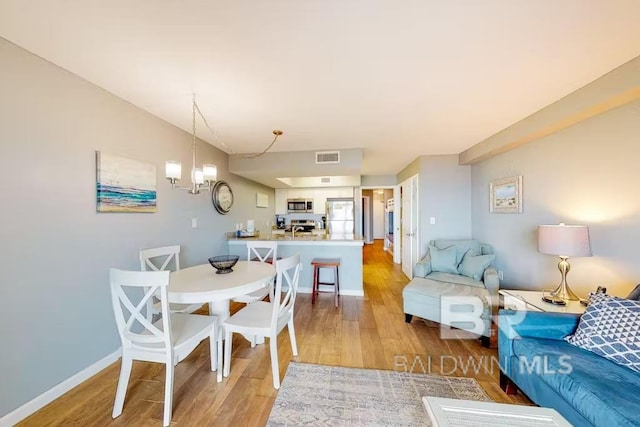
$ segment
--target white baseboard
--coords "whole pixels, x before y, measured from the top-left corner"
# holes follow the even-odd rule
[[[347,296],[364,296],[364,292],[357,290],[340,290],[340,295]],[[298,287],[298,293],[305,294],[309,294],[313,291],[311,287]],[[320,291],[326,291],[333,292],[333,286],[327,286],[326,288],[322,285],[320,285]]]
[[[0,418],[0,427],[8,426],[12,426],[16,424],[37,411],[62,395],[76,386],[80,384],[118,360],[121,354],[121,349],[119,349],[93,364],[26,403]]]

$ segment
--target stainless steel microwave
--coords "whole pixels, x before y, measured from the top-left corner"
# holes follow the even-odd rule
[[[313,200],[307,199],[287,199],[287,213],[313,213]]]

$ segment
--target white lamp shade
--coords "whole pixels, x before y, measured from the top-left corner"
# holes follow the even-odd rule
[[[177,180],[181,179],[181,163],[176,161],[167,161],[165,165],[165,177],[171,179],[177,179]]]
[[[538,226],[538,252],[553,255],[571,257],[588,257],[592,255],[590,245],[589,230],[587,226],[567,225],[562,224],[558,225],[542,225]]]
[[[216,181],[217,179],[217,168],[215,165],[211,164],[204,164],[203,167],[203,172],[204,180],[207,181]]]
[[[192,182],[196,184],[203,184],[204,182],[204,177],[202,169],[197,168],[193,168],[195,169],[192,169]]]

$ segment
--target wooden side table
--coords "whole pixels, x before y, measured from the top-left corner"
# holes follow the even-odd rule
[[[528,291],[503,289],[498,292],[502,296],[504,308],[521,311],[531,311],[548,312],[567,313],[582,314],[587,308],[578,301],[567,301],[567,305],[556,305],[542,300],[543,291]]]

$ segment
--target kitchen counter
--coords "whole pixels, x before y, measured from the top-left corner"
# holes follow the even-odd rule
[[[358,246],[362,247],[364,244],[364,237],[352,234],[315,234],[299,232],[293,237],[291,233],[263,235],[256,237],[228,237],[229,245],[241,244],[249,240],[268,241],[276,241],[281,245],[333,245],[337,244],[351,246]]]
[[[313,258],[341,258],[340,275],[340,295],[363,296],[362,251],[364,244],[364,239],[358,235],[333,234],[329,235],[325,234],[317,235],[301,232],[292,237],[291,233],[262,235],[258,237],[249,237],[241,238],[229,236],[228,240],[229,254],[239,255],[241,259],[246,259],[247,255],[246,242],[251,240],[268,241],[278,241],[278,258],[284,258],[295,255],[300,255],[302,266],[300,274],[298,293],[311,293],[313,274],[313,269],[310,264]],[[320,269],[320,282],[333,282],[332,272],[328,269]]]

